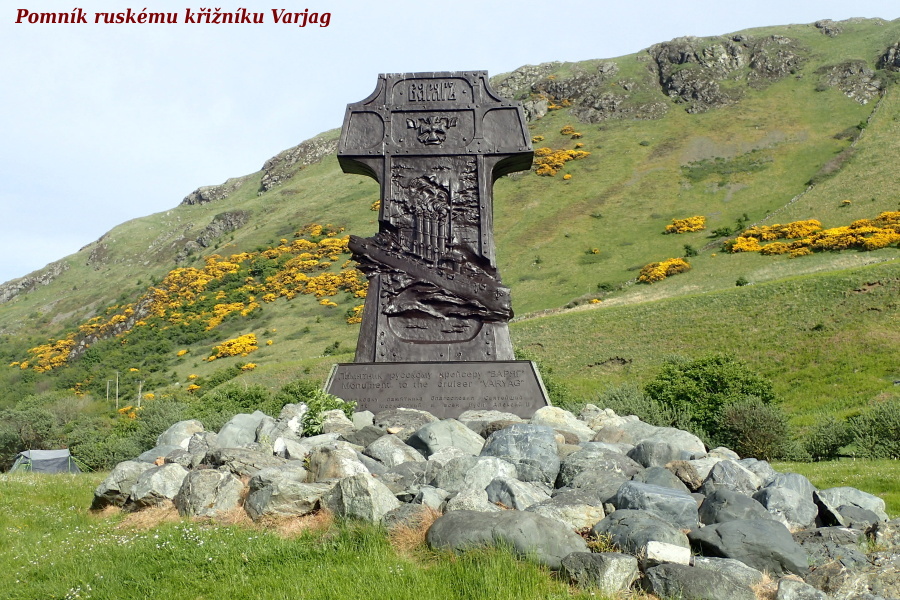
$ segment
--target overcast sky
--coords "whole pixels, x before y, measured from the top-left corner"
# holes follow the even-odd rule
[[[312,3],[246,0],[218,5],[226,13],[242,7],[265,14],[265,24],[184,24],[185,11],[198,12],[203,5],[184,0],[160,0],[146,4],[148,12],[177,12],[178,24],[93,24],[94,13],[144,9],[145,4],[103,0],[8,2],[0,15],[0,282],[22,276],[74,252],[124,221],[172,208],[194,189],[259,170],[266,159],[320,132],[340,126],[346,104],[364,99],[374,89],[377,73],[480,69],[495,75],[532,63],[618,57],[682,35],[717,35],[752,27],[855,17],[900,18],[900,4],[866,0],[760,0],[738,3],[719,0],[618,2],[461,0],[442,2],[399,0],[316,0]],[[84,9],[89,24],[16,24],[20,11],[71,11],[74,6]],[[330,14],[328,27],[273,23],[272,8]]]

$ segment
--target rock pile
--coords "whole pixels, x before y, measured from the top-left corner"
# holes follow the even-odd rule
[[[243,508],[252,519],[301,516],[326,508],[336,515],[395,525],[416,526],[426,514],[441,513],[426,534],[430,546],[460,551],[474,546],[501,544],[556,571],[576,584],[611,594],[637,586],[662,597],[752,600],[765,585],[777,600],[808,598],[867,600],[900,596],[900,520],[889,521],[881,498],[847,486],[818,491],[803,475],[776,472],[767,462],[738,456],[727,448],[706,449],[700,439],[685,431],[658,427],[589,404],[578,417],[557,407],[542,407],[529,421],[497,411],[468,411],[456,419],[440,420],[423,411],[399,408],[377,414],[356,413],[351,421],[338,410],[327,413],[321,436],[301,437],[304,405],[287,405],[277,420],[258,412],[236,416],[217,433],[205,431],[198,421],[177,422],[159,437],[157,446],[131,461],[121,462],[95,491],[93,509],[112,505],[134,510],[172,502],[182,516],[212,517]]]

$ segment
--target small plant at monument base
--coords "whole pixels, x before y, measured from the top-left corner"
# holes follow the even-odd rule
[[[308,411],[303,418],[302,428],[304,436],[313,436],[321,433],[324,419],[324,412],[337,409],[342,410],[348,419],[351,418],[356,407],[356,403],[351,401],[346,401],[318,389],[305,394],[303,401],[308,406]]]

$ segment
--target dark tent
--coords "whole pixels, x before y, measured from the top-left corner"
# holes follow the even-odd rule
[[[10,471],[15,472],[66,473],[80,473],[81,471],[75,462],[68,449],[59,450],[29,450],[20,452]]]

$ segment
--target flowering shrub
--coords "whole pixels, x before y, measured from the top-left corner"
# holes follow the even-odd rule
[[[652,283],[660,281],[672,275],[684,272],[691,269],[690,263],[681,258],[671,258],[665,261],[651,263],[642,268],[637,282],[646,283]]]
[[[705,216],[694,216],[683,219],[673,219],[671,224],[667,225],[665,229],[665,233],[676,234],[699,231],[704,230],[706,221]]]
[[[218,358],[232,356],[245,356],[254,351],[258,350],[256,334],[250,333],[223,342],[219,345],[213,348],[214,354],[208,359],[211,360]]]
[[[823,229],[820,222],[816,220],[798,221],[784,225],[760,226],[749,228],[734,240],[726,243],[725,248],[731,252],[749,252],[758,251],[766,255],[789,254],[791,258],[808,255],[815,251],[837,251],[850,249],[865,250],[874,250],[900,243],[900,211],[882,212],[876,219],[860,219],[847,226]],[[796,240],[788,243],[773,241],[781,239],[791,239]],[[773,243],[761,245],[759,241],[772,241]]]
[[[362,314],[364,307],[363,303],[348,310],[346,319],[347,323],[352,324],[362,323]]]
[[[555,176],[565,163],[572,160],[579,160],[585,158],[590,155],[590,152],[572,149],[570,150],[556,150],[546,147],[542,147],[535,150],[535,158],[534,163],[536,167],[536,174],[543,176]]]
[[[248,362],[241,366],[241,371],[250,371],[254,370],[257,366],[257,364],[250,362]]]

